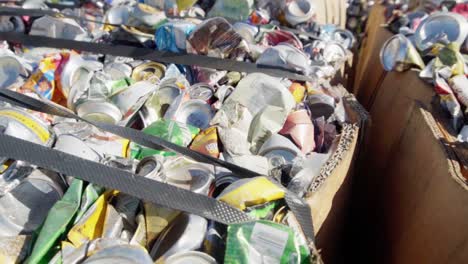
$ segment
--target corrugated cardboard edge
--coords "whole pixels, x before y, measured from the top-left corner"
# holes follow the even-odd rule
[[[448,121],[441,112],[439,107],[433,107],[434,111],[432,114],[428,111],[421,111],[427,123],[434,135],[434,136],[442,147],[447,156],[448,165],[449,171],[450,176],[463,188],[468,191],[468,181],[463,175],[462,171],[464,167],[468,166],[467,159],[467,151],[468,153],[467,143],[455,143],[455,138],[447,138],[452,136],[446,131],[451,129],[447,127],[449,123]],[[416,102],[422,109],[424,105],[420,102]]]
[[[380,175],[385,181],[385,188],[379,191],[383,201],[380,205],[383,223],[378,226],[378,235],[371,241],[377,248],[370,245],[366,249],[366,253],[376,252],[378,258],[373,262],[398,263],[465,263],[468,258],[467,232],[466,226],[468,214],[467,204],[468,200],[467,189],[452,176],[461,173],[451,159],[452,155],[438,126],[439,120],[433,116],[434,111],[428,109],[427,104],[414,100],[414,107],[397,148],[398,154],[392,156],[387,170]]]
[[[355,161],[360,158],[362,152],[361,147],[365,138],[365,134],[370,123],[369,115],[357,101],[354,96],[346,92],[343,98],[349,121],[343,127],[340,139],[337,148],[330,158],[322,168],[320,174],[312,186],[312,190],[305,199],[311,208],[314,227],[317,233],[316,240],[316,245],[326,263],[333,262],[340,262],[336,260],[341,256],[340,251],[343,235],[344,227],[349,208],[349,201],[353,179]]]

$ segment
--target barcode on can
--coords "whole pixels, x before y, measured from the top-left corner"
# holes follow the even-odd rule
[[[289,233],[261,223],[256,223],[252,231],[250,242],[249,258],[251,263],[266,263],[271,264],[280,263],[281,258],[287,242],[288,241]]]

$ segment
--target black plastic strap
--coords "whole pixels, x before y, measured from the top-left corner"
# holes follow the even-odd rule
[[[18,106],[32,110],[63,117],[75,119],[91,124],[101,129],[131,140],[146,147],[155,148],[160,148],[161,146],[191,158],[197,161],[223,167],[228,169],[241,178],[245,178],[259,176],[259,174],[244,168],[180,146],[173,144],[155,136],[147,135],[140,131],[129,128],[106,124],[91,122],[76,115],[66,108],[49,101],[38,100],[34,98],[6,89],[0,90],[0,99]],[[305,236],[310,243],[314,241],[314,234],[311,210],[308,204],[294,193],[287,191],[285,198],[286,202],[298,221]],[[96,181],[91,180],[89,181],[98,184]],[[0,153],[0,156],[8,156]]]
[[[167,141],[155,136],[146,134],[140,131],[131,128],[101,123],[92,122],[80,117],[66,108],[49,101],[38,100],[28,96],[12,91],[5,89],[0,90],[0,99],[21,107],[53,115],[79,120],[88,123],[101,129],[130,140],[146,147],[156,149],[165,148],[191,158],[197,161],[223,167],[228,169],[241,178],[247,178],[259,176],[259,174],[231,163],[192,150]]]
[[[118,56],[134,58],[134,59],[154,61],[169,64],[171,63],[192,66],[197,66],[221,70],[251,73],[262,73],[276,77],[286,78],[301,81],[313,81],[312,77],[299,74],[286,70],[273,67],[262,66],[252,63],[227,59],[223,59],[201,55],[189,54],[179,54],[166,51],[160,51],[147,48],[136,47],[125,45],[115,45],[54,38],[39,36],[35,36],[12,32],[0,33],[0,40],[5,40],[10,42],[39,47],[48,47],[62,49],[66,49]]]
[[[7,135],[0,134],[0,156],[7,157],[12,159],[25,161],[35,165],[78,178],[108,188],[118,190],[141,199],[166,207],[194,214],[216,221],[226,224],[238,223],[252,221],[253,219],[245,213],[224,203],[212,198],[147,178],[133,174],[129,172],[84,159],[59,151]]]

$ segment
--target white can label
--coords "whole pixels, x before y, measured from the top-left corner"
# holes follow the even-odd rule
[[[249,254],[249,258],[252,263],[258,263],[279,264],[289,236],[288,232],[283,231],[267,225],[260,223],[256,223],[252,231],[250,242]]]

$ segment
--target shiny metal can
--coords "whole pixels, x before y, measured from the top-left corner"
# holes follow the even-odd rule
[[[211,85],[203,83],[199,83],[195,84],[190,87],[188,92],[191,99],[197,99],[202,100],[208,103],[211,103],[211,101],[214,95],[215,90]]]
[[[287,138],[283,136],[278,134],[274,134],[263,144],[259,151],[258,155],[263,156],[270,158],[277,156],[283,157],[288,163],[292,163],[293,160],[298,156],[302,156],[301,152],[292,141]]]
[[[117,245],[115,246],[107,247],[98,251],[86,259],[82,264],[111,264],[115,263],[126,264],[152,264],[153,262],[148,254],[143,247],[138,246],[134,245]]]
[[[139,113],[145,127],[158,120],[165,116],[166,112],[174,101],[182,94],[182,90],[175,84],[166,84],[168,85],[161,86],[155,93],[150,96],[141,109]]]
[[[115,105],[105,100],[87,100],[76,105],[76,111],[79,116],[87,120],[106,123],[115,124],[121,120],[123,116],[119,108]]]
[[[210,122],[214,115],[214,112],[209,104],[202,100],[196,99],[192,99],[182,103],[173,118],[174,120],[179,122],[197,127],[201,129],[205,129],[209,127]]]
[[[1,236],[13,236],[21,234],[30,234],[36,230],[43,222],[52,206],[63,196],[63,189],[54,174],[47,175],[41,170],[36,169],[16,187],[0,198],[0,230]]]
[[[171,224],[157,239],[150,253],[151,256],[158,261],[162,260],[163,261],[169,257],[177,253],[200,249],[201,248],[207,228],[207,220],[202,217],[190,214],[182,213]]]
[[[162,163],[159,157],[157,156],[150,156],[143,158],[138,164],[136,170],[136,174],[142,176],[153,179],[156,179],[158,174],[162,171]]]
[[[20,75],[27,76],[27,72],[19,60],[15,56],[8,54],[0,54],[0,89],[6,88],[15,83],[17,79]]]
[[[133,70],[132,67],[124,63],[112,62],[110,63],[109,63],[104,66],[104,70],[108,75],[112,77],[113,80],[117,80],[132,76],[131,75]]]
[[[34,143],[39,144],[46,146],[51,146],[55,139],[55,135],[51,127],[43,121],[31,114],[21,109],[12,107],[4,107],[0,109],[0,127],[4,128],[3,132],[4,134],[20,138]]]
[[[139,65],[134,68],[131,77],[136,81],[148,81],[154,84],[158,83],[160,80],[164,75],[166,70],[166,66],[160,63],[154,62],[146,62]]]
[[[197,251],[189,251],[185,252],[179,253],[173,255],[166,259],[165,264],[184,264],[188,263],[199,264],[215,264],[217,263],[215,259],[209,255],[205,253]]]
[[[147,100],[152,93],[159,87],[147,81],[140,81],[121,91],[114,95],[111,99],[114,104],[119,108],[124,115],[123,116],[124,123],[127,123],[134,116]]]
[[[84,141],[73,135],[64,134],[57,137],[57,140],[55,144],[54,149],[85,159],[98,162],[103,158],[95,151],[87,145]]]
[[[165,170],[163,172],[163,177],[166,182],[172,185],[177,186],[181,188],[187,189],[200,194],[208,195],[211,184],[214,179],[214,174],[211,165],[200,163],[190,163],[184,164],[184,161],[181,159],[177,159],[173,161],[172,160],[171,165],[167,165]]]

